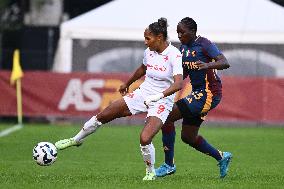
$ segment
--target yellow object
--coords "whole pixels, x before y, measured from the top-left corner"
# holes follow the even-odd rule
[[[23,76],[24,75],[21,68],[20,63],[20,54],[18,49],[17,48],[14,52],[13,59],[13,66],[11,75],[10,80],[11,85],[13,85],[15,82],[16,80],[16,90],[17,102],[17,106],[18,124],[22,124],[23,111],[22,113],[22,101],[21,84],[21,79]]]
[[[16,80],[21,79],[19,78],[23,77],[23,73],[20,65],[20,54],[18,49],[17,48],[14,52],[13,59],[13,66],[11,75],[10,80],[11,85],[13,85],[14,84]]]

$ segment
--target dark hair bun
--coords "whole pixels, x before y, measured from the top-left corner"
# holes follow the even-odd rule
[[[158,21],[150,24],[148,28],[149,28],[150,32],[157,36],[157,35],[162,34],[165,40],[167,40],[168,35],[167,32],[167,28],[168,24],[167,23],[167,19],[162,17],[163,18],[158,19]]]
[[[159,20],[158,18],[158,25],[162,27],[166,27],[164,28],[168,27],[167,19],[163,17],[162,16]]]

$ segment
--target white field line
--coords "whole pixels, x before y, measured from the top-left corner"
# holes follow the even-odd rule
[[[8,135],[14,132],[23,128],[23,125],[19,124],[15,125],[10,128],[4,130],[0,132],[0,137],[3,137]]]

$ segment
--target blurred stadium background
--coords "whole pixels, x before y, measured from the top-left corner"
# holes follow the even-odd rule
[[[178,41],[175,29],[177,22],[185,16],[193,17],[198,22],[198,33],[216,42],[228,59],[231,65],[230,69],[220,72],[223,78],[224,88],[224,96],[223,101],[217,109],[212,111],[207,122],[232,123],[242,123],[256,125],[274,124],[283,125],[284,98],[282,94],[284,89],[284,10],[282,1],[256,0],[226,1],[227,0],[209,1],[203,0],[198,2],[181,0],[177,3],[168,1],[142,1],[120,0],[111,1],[69,0],[1,0],[0,8],[1,12],[0,49],[0,85],[1,89],[0,100],[0,119],[9,120],[16,116],[16,98],[14,88],[10,86],[8,82],[12,64],[13,50],[20,48],[21,65],[25,74],[22,80],[24,120],[28,121],[43,120],[47,121],[66,120],[74,121],[87,118],[97,112],[119,96],[116,90],[120,83],[140,64],[144,49],[143,38],[143,32],[146,26],[162,16],[166,17],[169,21],[169,37],[173,44],[178,46]],[[190,86],[186,86],[179,96],[185,95],[185,91],[190,90]],[[188,6],[200,7],[189,11]],[[212,9],[221,11],[215,11],[212,17]],[[139,120],[139,118],[126,121]]]
[[[120,96],[116,91],[119,85],[141,62],[144,48],[143,39],[143,32],[146,26],[162,16],[167,17],[170,25],[169,29],[170,39],[174,45],[178,46],[178,41],[175,31],[176,24],[182,17],[189,16],[195,18],[198,24],[198,33],[217,43],[232,65],[230,69],[220,72],[223,78],[224,88],[224,96],[222,104],[210,114],[207,121],[230,123],[235,122],[261,125],[266,124],[283,124],[284,98],[283,94],[284,86],[284,11],[282,1],[256,0],[229,1],[218,0],[218,3],[204,0],[196,2],[182,0],[178,3],[163,1],[131,1],[126,0],[104,1],[48,0],[44,1],[28,0],[1,0],[0,61],[1,74],[0,115],[1,119],[9,119],[16,115],[16,105],[14,88],[9,85],[8,80],[12,65],[13,52],[16,48],[20,49],[21,65],[25,74],[22,80],[23,84],[23,113],[26,120],[41,120],[52,121],[60,119],[71,120],[86,119]],[[217,4],[221,5],[222,11],[217,11],[211,16],[212,8]],[[187,7],[180,4],[202,7],[202,11],[197,8],[189,12]],[[145,10],[151,14],[144,14]]]
[[[132,125],[143,125],[143,116],[121,119],[111,122],[108,126],[123,125],[123,127],[107,127],[81,147],[85,154],[76,153],[76,148],[60,154],[56,164],[47,168],[40,168],[33,162],[31,152],[33,146],[40,141],[54,141],[74,134],[85,120],[102,109],[114,100],[120,97],[117,88],[141,62],[144,49],[143,36],[144,28],[161,17],[166,17],[169,22],[169,38],[174,45],[179,46],[175,28],[178,21],[187,16],[194,18],[198,24],[198,34],[207,37],[218,45],[230,62],[231,68],[219,72],[223,81],[223,99],[221,104],[210,113],[201,131],[213,144],[217,144],[220,148],[233,150],[234,158],[230,175],[225,181],[218,182],[215,163],[198,153],[192,152],[177,137],[176,146],[176,162],[178,170],[174,177],[162,179],[155,183],[156,188],[232,188],[283,188],[284,178],[283,160],[284,118],[284,2],[280,0],[197,0],[112,0],[0,0],[0,167],[0,188],[34,188],[38,187],[49,188],[149,188],[150,184],[140,182],[144,170],[138,148],[139,128]],[[23,130],[7,135],[13,131],[24,127],[14,126],[17,122],[17,108],[16,87],[9,84],[13,62],[13,53],[15,49],[20,49],[20,61],[24,74],[22,83],[23,122],[25,126]],[[160,133],[154,140],[157,151],[157,163],[163,162]],[[188,93],[191,89],[187,84],[177,96],[178,99]],[[133,89],[139,85],[140,81],[134,84]]]

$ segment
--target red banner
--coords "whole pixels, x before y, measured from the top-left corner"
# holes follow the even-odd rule
[[[127,74],[106,74],[76,73],[64,74],[48,72],[26,72],[22,80],[22,86],[23,112],[24,116],[29,116],[33,117],[42,116],[71,117],[89,117],[97,113],[114,100],[122,97],[117,91],[118,87],[130,76]],[[284,123],[284,117],[281,115],[284,110],[284,79],[280,79],[256,77],[223,77],[223,98],[221,104],[215,109],[210,112],[207,119],[211,121],[241,122],[283,123]],[[16,116],[16,95],[15,86],[11,86],[9,82],[11,72],[2,71],[0,74],[0,116]],[[186,86],[177,96],[185,96],[190,90],[190,86]],[[132,90],[140,85],[141,80],[133,85]]]

